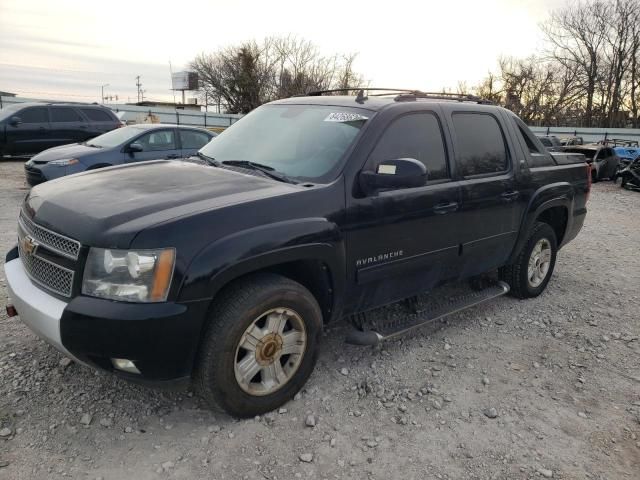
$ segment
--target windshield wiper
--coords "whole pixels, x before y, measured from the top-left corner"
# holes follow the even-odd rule
[[[286,183],[297,184],[298,182],[287,176],[281,173],[276,171],[273,167],[266,165],[249,161],[243,160],[229,160],[220,162],[224,165],[235,166],[248,169],[253,170],[259,171],[265,175],[273,179]]]
[[[209,164],[216,167],[220,167],[221,163],[214,158],[206,155],[198,151],[195,155],[204,160]]]

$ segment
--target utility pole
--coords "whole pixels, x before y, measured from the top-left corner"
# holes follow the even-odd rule
[[[140,82],[140,77],[139,74],[136,78],[137,93],[138,103],[142,102],[141,101],[141,95],[143,99],[143,92],[141,89],[142,85]]]
[[[104,94],[104,88],[108,86],[109,86],[109,84],[105,84],[101,86],[101,103],[104,104],[105,97]]]

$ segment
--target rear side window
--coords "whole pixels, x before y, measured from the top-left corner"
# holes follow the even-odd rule
[[[189,130],[179,130],[180,139],[181,139],[182,148],[187,149],[199,149],[210,141],[210,136],[202,132],[195,131]]]
[[[507,170],[508,166],[507,153],[503,135],[497,120],[492,115],[476,113],[455,113],[452,118],[456,132],[457,144],[456,160],[463,176],[469,176],[502,172]]]
[[[108,113],[102,110],[94,108],[84,108],[80,110],[92,121],[99,122],[113,122],[114,120]]]
[[[431,113],[424,112],[406,115],[397,119],[386,129],[371,155],[370,162],[374,167],[385,161],[403,158],[413,158],[423,163],[428,170],[428,180],[439,180],[449,178],[446,153],[440,124],[436,116]]]
[[[47,109],[43,107],[35,107],[33,108],[28,108],[19,112],[17,116],[21,119],[23,123],[45,123],[49,122],[48,117]]]
[[[83,122],[84,120],[79,113],[75,109],[67,107],[51,107],[51,122]]]

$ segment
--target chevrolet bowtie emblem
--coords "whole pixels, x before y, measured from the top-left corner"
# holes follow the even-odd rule
[[[31,237],[27,235],[21,239],[21,248],[26,254],[33,255],[35,252],[39,244]]]

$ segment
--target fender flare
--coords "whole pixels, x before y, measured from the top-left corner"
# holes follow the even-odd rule
[[[318,261],[326,268],[332,294],[332,304],[331,311],[335,314],[340,308],[346,284],[346,251],[343,237],[336,224],[324,218],[311,218],[303,220],[287,221],[263,225],[239,232],[212,242],[195,255],[186,269],[185,278],[179,290],[180,301],[214,298],[225,285],[241,276],[257,271],[296,261]]]
[[[568,213],[568,218],[567,231],[570,226],[572,206],[574,199],[574,195],[573,190],[570,184],[566,182],[559,182],[553,184],[547,185],[535,192],[531,199],[521,222],[520,230],[515,245],[509,258],[508,263],[512,262],[518,254],[526,241],[529,233],[536,219],[547,209],[560,206],[566,208]],[[562,190],[562,193],[555,191],[551,190]]]

